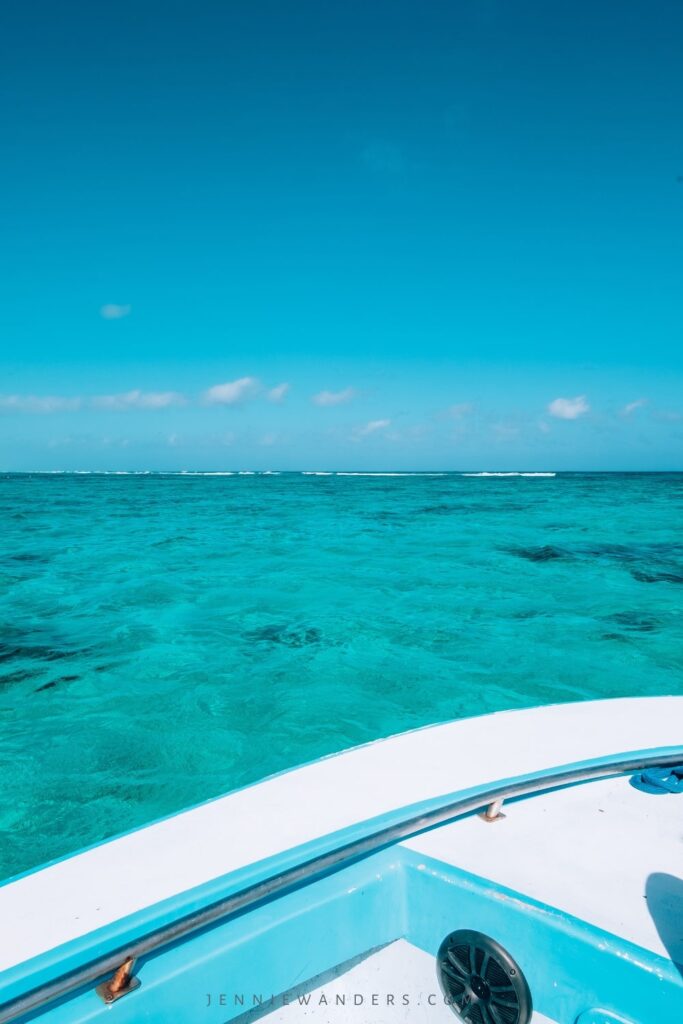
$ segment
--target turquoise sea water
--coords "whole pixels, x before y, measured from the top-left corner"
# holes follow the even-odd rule
[[[3,877],[300,762],[393,732],[449,718],[538,703],[633,694],[683,693],[683,475],[559,474],[555,477],[435,475],[92,475],[0,475],[0,787],[6,798],[0,816],[0,873]]]

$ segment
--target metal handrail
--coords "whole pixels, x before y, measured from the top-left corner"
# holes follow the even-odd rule
[[[656,767],[674,766],[683,762],[683,746],[673,753],[643,756],[623,755],[611,761],[588,767],[566,767],[550,774],[509,784],[497,784],[472,796],[450,799],[436,808],[409,816],[398,822],[378,829],[367,836],[354,840],[278,873],[203,908],[183,916],[174,922],[160,927],[114,952],[101,957],[0,1006],[0,1024],[5,1024],[98,980],[130,961],[159,950],[212,924],[225,921],[234,915],[265,900],[284,893],[297,885],[312,883],[331,870],[338,870],[354,861],[432,828],[504,800],[559,788],[568,785]]]

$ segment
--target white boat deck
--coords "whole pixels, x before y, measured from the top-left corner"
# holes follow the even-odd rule
[[[272,1005],[246,1012],[234,1020],[232,1024],[253,1024],[263,1018],[270,1024],[346,1024],[350,1019],[357,1024],[453,1024],[456,1019],[452,1011],[445,1003],[437,981],[434,958],[401,939],[371,954],[350,966],[345,965],[323,978],[315,979],[313,984],[296,988],[275,998]],[[534,1012],[531,1024],[553,1024],[548,1018]]]
[[[389,811],[450,792],[611,754],[675,745],[683,743],[683,696],[589,702],[505,713],[444,724],[373,743],[275,777],[104,844],[0,887],[0,920],[13,921],[0,935],[0,971],[159,902],[273,855]],[[414,849],[444,857],[481,874],[490,870],[493,879],[515,886],[515,880],[530,882],[532,891],[574,913],[591,912],[591,920],[619,923],[610,910],[616,882],[587,892],[572,884],[573,852],[587,873],[591,843],[596,843],[595,862],[605,858],[619,876],[629,857],[640,858],[630,869],[636,890],[650,872],[672,872],[680,849],[682,798],[637,796],[622,815],[613,811],[618,797],[613,797],[605,815],[590,812],[590,832],[569,795],[511,807],[509,820],[493,825],[466,821],[416,841]],[[633,914],[624,924],[634,942],[660,949],[645,916]],[[660,822],[651,842],[642,824],[654,819],[660,802],[679,826]],[[524,871],[524,847],[547,874],[546,888],[532,870]],[[500,855],[506,844],[516,847],[516,857]],[[562,843],[566,844],[564,871],[557,860]],[[544,819],[559,830],[555,841]],[[566,817],[550,810],[566,806]],[[554,845],[546,860],[539,852]],[[624,853],[629,841],[635,845],[632,853]],[[567,844],[568,828],[576,841]],[[626,824],[633,830],[626,841]]]
[[[475,815],[417,837],[402,844],[421,854],[477,874],[572,915],[683,965],[683,795],[654,795],[634,789],[628,778],[619,777],[579,785],[507,804],[503,809],[506,818],[489,825]]]

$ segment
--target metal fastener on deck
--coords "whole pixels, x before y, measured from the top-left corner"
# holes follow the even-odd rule
[[[506,817],[501,811],[504,801],[503,797],[494,801],[488,805],[485,811],[479,814],[479,818],[488,823],[498,822]]]
[[[135,959],[130,956],[115,972],[111,979],[96,987],[96,991],[105,1003],[112,1003],[140,986],[140,981],[132,975]]]

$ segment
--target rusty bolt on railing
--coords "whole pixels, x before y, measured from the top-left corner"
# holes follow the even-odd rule
[[[134,957],[129,957],[115,972],[111,979],[96,987],[96,992],[106,1004],[112,1003],[140,986],[140,981],[132,973],[135,962]]]
[[[502,813],[502,807],[504,802],[503,797],[490,803],[484,812],[480,813],[479,816],[482,820],[488,823],[493,823],[503,819],[507,816]]]

